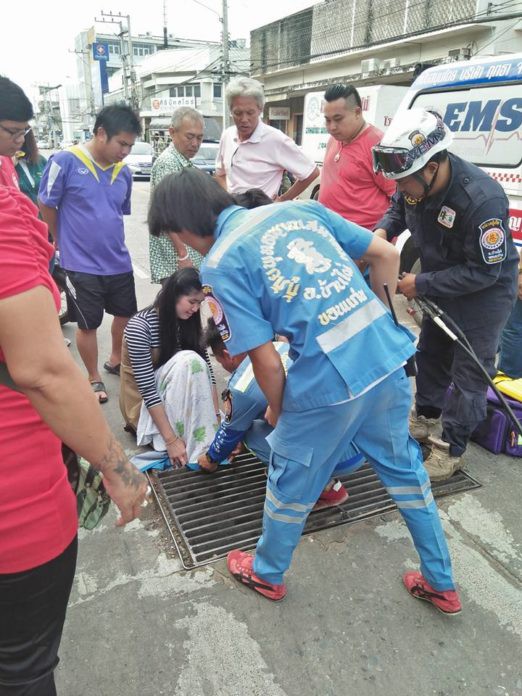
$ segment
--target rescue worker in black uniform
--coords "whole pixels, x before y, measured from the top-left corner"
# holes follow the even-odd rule
[[[431,299],[451,317],[465,334],[479,359],[491,376],[495,374],[495,360],[500,334],[511,312],[516,296],[519,258],[508,225],[508,200],[501,186],[478,167],[446,151],[452,140],[451,133],[439,115],[416,107],[395,119],[379,144],[373,148],[374,169],[397,181],[398,189],[387,212],[378,224],[375,233],[390,241],[404,230],[409,229],[420,256],[421,269],[419,274],[405,273],[398,284],[398,290],[410,300],[418,295]],[[410,432],[419,441],[430,441],[434,446],[425,464],[432,481],[448,479],[459,467],[471,434],[486,415],[487,381],[473,360],[428,318],[424,316],[416,357],[418,369],[415,411],[411,413]],[[442,415],[442,440],[433,433]]]

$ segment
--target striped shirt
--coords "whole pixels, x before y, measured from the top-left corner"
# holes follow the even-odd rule
[[[126,340],[129,357],[137,386],[145,404],[148,409],[163,402],[156,387],[154,364],[152,360],[152,350],[160,347],[160,334],[159,315],[155,309],[150,307],[135,314],[129,321],[125,329],[124,335]],[[215,378],[208,354],[205,350],[204,356],[208,366],[212,385],[216,384]],[[177,350],[184,350],[183,345]]]

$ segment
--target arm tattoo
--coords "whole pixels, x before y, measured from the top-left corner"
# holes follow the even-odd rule
[[[107,452],[102,459],[99,467],[102,472],[108,469],[119,475],[125,485],[138,489],[143,481],[142,476],[138,470],[129,462],[121,446],[111,432],[107,445]]]

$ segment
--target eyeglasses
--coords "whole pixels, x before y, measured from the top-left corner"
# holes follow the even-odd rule
[[[14,140],[15,140],[21,137],[25,137],[33,128],[30,126],[26,128],[22,129],[13,129],[7,128],[0,124],[0,129],[4,131]]]

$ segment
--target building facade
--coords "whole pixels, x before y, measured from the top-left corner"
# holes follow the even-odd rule
[[[426,66],[482,55],[522,51],[522,0],[507,3],[482,0],[449,0],[445,2],[398,0],[391,5],[388,0],[325,0],[309,8],[257,29],[251,32],[251,74],[265,84],[267,107],[265,117],[300,142],[302,132],[304,94],[322,89],[334,82],[345,82],[360,85],[394,84],[407,86]],[[270,108],[273,114],[284,118],[270,118]]]
[[[132,35],[130,43],[126,34],[123,35],[97,32],[95,26],[79,33],[75,38],[75,52],[77,56],[77,82],[81,123],[79,125],[80,130],[91,132],[95,114],[106,104],[114,100],[109,95],[109,91],[117,89],[114,85],[122,85],[120,98],[139,106],[140,92],[138,73],[140,65],[149,58],[159,53],[177,51],[194,51],[206,49],[210,46],[218,47],[219,43],[178,38],[171,34],[167,36],[168,48],[164,47],[165,42],[163,37],[153,35],[149,33]],[[95,50],[98,46],[103,46],[104,60],[99,60]],[[109,85],[112,77],[117,77],[111,88]]]
[[[178,106],[190,106],[199,110],[205,118],[205,138],[209,140],[219,140],[223,122],[224,109],[222,89],[223,71],[221,46],[206,43],[205,48],[193,49],[172,49],[158,52],[145,58],[136,69],[139,96],[140,112],[145,139],[154,144],[158,151],[162,150],[169,141],[168,130],[172,113]],[[249,71],[250,53],[244,41],[236,40],[229,47],[229,64],[226,77],[230,79],[237,75],[247,75]],[[120,101],[124,97],[121,71],[117,71],[109,80],[109,92],[106,96],[107,103]]]

